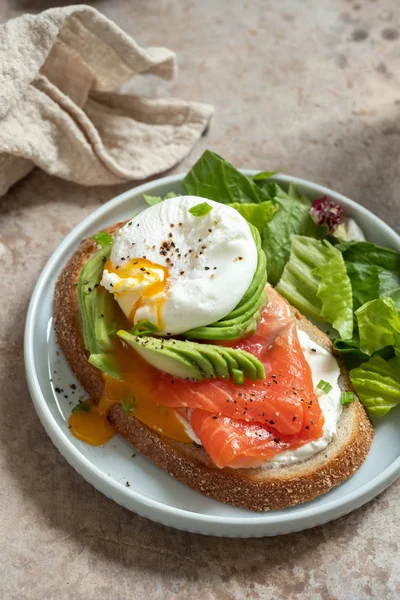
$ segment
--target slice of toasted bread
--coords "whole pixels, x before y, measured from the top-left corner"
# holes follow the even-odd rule
[[[202,448],[178,442],[159,434],[116,405],[110,411],[108,417],[115,429],[139,451],[174,477],[198,491],[220,501],[255,511],[264,511],[283,508],[308,501],[326,492],[347,479],[360,467],[369,452],[373,438],[373,428],[358,398],[345,408],[338,422],[337,436],[325,449],[308,459],[290,465],[268,466],[250,469],[216,468]],[[88,354],[84,346],[76,286],[81,268],[97,247],[91,239],[84,241],[66,265],[56,284],[54,304],[54,320],[58,341],[71,368],[88,394],[95,402],[101,397],[104,386],[101,372],[87,362]],[[300,327],[317,343],[333,354],[333,348],[329,338],[296,310],[292,309]],[[341,371],[339,384],[342,391],[353,390],[346,370],[338,358]],[[120,223],[106,230],[112,234],[124,224]]]

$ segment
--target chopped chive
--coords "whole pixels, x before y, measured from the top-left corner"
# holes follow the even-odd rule
[[[86,402],[81,402],[73,408],[72,413],[79,412],[90,412],[91,408],[90,404]]]
[[[125,392],[122,396],[121,401],[121,406],[124,412],[129,415],[132,411],[134,407],[134,398],[133,396],[128,394],[130,398],[130,402],[127,401],[127,395]]]
[[[196,217],[199,217],[207,215],[212,209],[212,208],[207,202],[203,202],[196,205],[189,209],[189,213]]]
[[[355,398],[354,397],[354,393],[352,392],[342,392],[341,395],[341,404],[343,405],[347,405],[353,402]]]
[[[100,232],[92,236],[95,241],[102,247],[106,247],[107,246],[113,242],[113,239],[111,235],[104,231],[100,231]]]
[[[317,388],[321,390],[324,394],[328,394],[332,389],[332,385],[328,382],[325,381],[321,379],[317,385]]]
[[[155,324],[148,320],[141,320],[136,324],[134,326],[130,332],[131,334],[136,336],[152,334],[158,331],[158,327]]]

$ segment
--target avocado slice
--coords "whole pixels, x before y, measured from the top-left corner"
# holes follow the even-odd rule
[[[117,329],[113,320],[113,312],[115,301],[111,294],[103,288],[99,287],[96,291],[95,298],[95,303],[94,330],[97,347],[102,352],[106,352],[112,350],[113,340]]]
[[[104,264],[111,252],[111,243],[95,252],[83,266],[80,273],[77,284],[78,303],[82,321],[82,328],[85,347],[90,352],[89,363],[117,380],[120,376],[118,366],[112,354],[117,329],[126,326],[127,322],[112,294],[99,285],[102,275]]]
[[[254,306],[257,302],[261,295],[264,291],[267,280],[266,274],[265,272],[265,276],[261,279],[257,288],[253,296],[252,296],[244,303],[240,305],[233,311],[228,315],[230,319],[234,319],[239,316],[246,312]],[[226,317],[223,319],[225,320],[228,318]]]
[[[257,264],[256,271],[254,275],[251,283],[249,287],[241,300],[236,308],[242,307],[241,306],[254,296],[261,280],[267,280],[267,259],[265,253],[262,248],[261,239],[258,229],[252,229],[253,236],[257,249]]]
[[[256,327],[257,324],[253,317],[243,324],[236,324],[229,327],[200,327],[191,331],[186,333],[185,336],[189,341],[194,340],[233,340],[238,339],[243,336],[254,322]]]
[[[236,353],[235,357],[238,363],[238,369],[241,370],[246,377],[252,380],[257,380],[257,370],[253,362],[246,355],[244,351],[240,353]],[[227,348],[227,352],[235,352],[235,350]]]
[[[216,378],[216,373],[212,362],[205,353],[198,351],[194,345],[180,340],[171,339],[166,341],[169,348],[169,342],[171,347],[171,348],[176,354],[181,355],[194,363],[199,367],[204,379]]]
[[[217,347],[205,345],[206,346],[204,349],[202,344],[198,344],[195,342],[189,342],[190,344],[194,344],[201,347],[200,352],[210,360],[213,366],[217,378],[229,379],[231,374],[228,366],[222,355],[218,352]]]
[[[137,336],[120,329],[116,334],[131,346],[151,365],[176,377],[198,380],[220,378],[229,379],[235,371],[239,370],[243,372],[244,377],[254,380],[258,378],[265,379],[264,367],[258,359],[249,353],[240,349],[236,349],[208,344],[203,344],[187,340],[163,339],[147,336]]]
[[[228,366],[230,374],[232,374],[234,369],[239,369],[238,361],[235,358],[235,353],[231,353],[226,350],[223,346],[218,346],[218,352],[224,359]],[[210,345],[211,348],[214,348],[214,345]]]
[[[261,295],[255,298],[255,300],[249,309],[235,318],[225,319],[218,322],[220,327],[225,327],[223,326],[230,327],[231,325],[240,324],[246,322],[253,317],[255,313],[259,310],[260,307],[266,303],[266,291],[264,294],[264,290],[261,290]]]
[[[96,353],[101,349],[97,342],[95,326],[97,312],[96,307],[98,294],[97,290],[101,278],[105,260],[108,258],[111,252],[111,244],[110,246],[100,250],[91,256],[91,257],[84,265],[81,270],[78,281],[77,288],[79,306],[82,319],[83,333],[84,341],[86,349],[91,353]],[[105,314],[101,312],[97,314]],[[104,333],[99,331],[102,335]]]
[[[166,340],[144,336],[135,336],[125,331],[121,330],[116,333],[119,337],[130,345],[150,364],[160,370],[180,378],[187,379],[202,380],[204,377],[198,365],[190,359],[177,352],[171,347],[170,340]]]
[[[120,375],[118,367],[114,357],[110,354],[102,353],[97,354],[91,354],[88,360],[88,362],[97,368],[101,370],[115,379],[120,379]]]
[[[225,320],[225,325],[219,327],[217,323],[211,326],[200,327],[189,331],[185,333],[185,337],[190,340],[194,339],[203,340],[233,340],[238,339],[244,335],[249,335],[256,331],[258,320],[259,322],[261,308],[267,303],[267,293],[264,291],[255,308],[255,312],[249,310],[250,316],[246,316],[247,320],[243,321],[242,318],[237,319],[233,319],[229,322]]]

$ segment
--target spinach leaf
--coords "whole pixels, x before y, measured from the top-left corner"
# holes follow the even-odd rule
[[[365,264],[372,264],[388,270],[396,272],[400,274],[400,253],[397,252],[390,249],[381,247],[370,242],[346,242],[335,245],[342,253],[345,261],[354,262]]]
[[[398,310],[400,311],[400,274],[389,270],[384,269],[379,273],[380,285],[380,296],[386,296],[392,298]]]
[[[249,177],[241,173],[230,163],[207,149],[185,177],[183,181],[183,185],[188,194],[203,197],[227,204],[238,203],[259,203],[270,199],[258,185]]]
[[[351,282],[353,297],[353,310],[356,310],[364,304],[379,297],[380,293],[380,273],[382,269],[376,265],[348,262],[346,262],[346,270]]]
[[[346,262],[346,266],[356,295],[364,288],[358,302],[355,302],[355,307],[363,305],[362,299],[366,302],[384,296],[389,297],[393,299],[398,310],[400,310],[400,253],[386,248],[381,247],[369,242],[346,242],[335,245],[341,251]],[[379,281],[379,288],[377,291],[377,277]],[[368,285],[371,286],[368,291]],[[348,267],[351,262],[352,266]]]
[[[267,256],[268,264],[268,277],[269,281],[272,285],[276,285],[281,277],[284,268],[289,258],[291,249],[291,237],[293,234],[318,238],[323,237],[327,234],[327,230],[326,226],[317,226],[308,214],[312,203],[309,199],[304,196],[300,197],[297,193],[295,186],[291,183],[287,193],[277,185],[276,195],[274,199],[279,206],[279,210],[267,224],[262,235],[263,248]]]

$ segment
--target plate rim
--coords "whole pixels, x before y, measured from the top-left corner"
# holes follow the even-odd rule
[[[385,469],[362,486],[340,498],[330,501],[319,506],[299,505],[300,513],[278,514],[274,511],[257,514],[250,517],[213,515],[199,513],[172,506],[146,496],[113,480],[79,451],[56,422],[52,415],[40,386],[40,382],[34,367],[33,352],[33,330],[43,288],[59,269],[58,263],[70,246],[81,239],[81,235],[97,219],[111,213],[116,206],[134,196],[139,196],[157,186],[177,183],[181,183],[187,173],[180,173],[153,180],[132,188],[118,195],[97,208],[88,215],[64,238],[51,255],[40,274],[32,294],[25,322],[24,345],[24,356],[26,376],[31,397],[37,413],[47,433],[59,451],[74,469],[98,490],[121,505],[150,519],[178,528],[210,535],[230,535],[225,526],[239,528],[258,528],[263,525],[263,532],[242,533],[243,537],[274,535],[279,532],[275,526],[281,526],[285,532],[302,530],[337,518],[361,506],[386,489],[400,474],[400,455]],[[343,195],[327,187],[308,180],[280,173],[272,178],[277,181],[287,183],[292,182],[333,198],[344,205],[362,213],[369,220],[374,219],[389,239],[392,247],[397,246],[400,252],[400,236],[386,223],[363,206]],[[224,533],[200,530],[211,525],[220,525]],[[252,169],[240,169],[244,174],[253,175],[259,171]],[[158,512],[157,516],[150,514],[148,510]],[[268,527],[273,528],[272,533],[265,531]],[[176,520],[184,522],[177,525]]]

